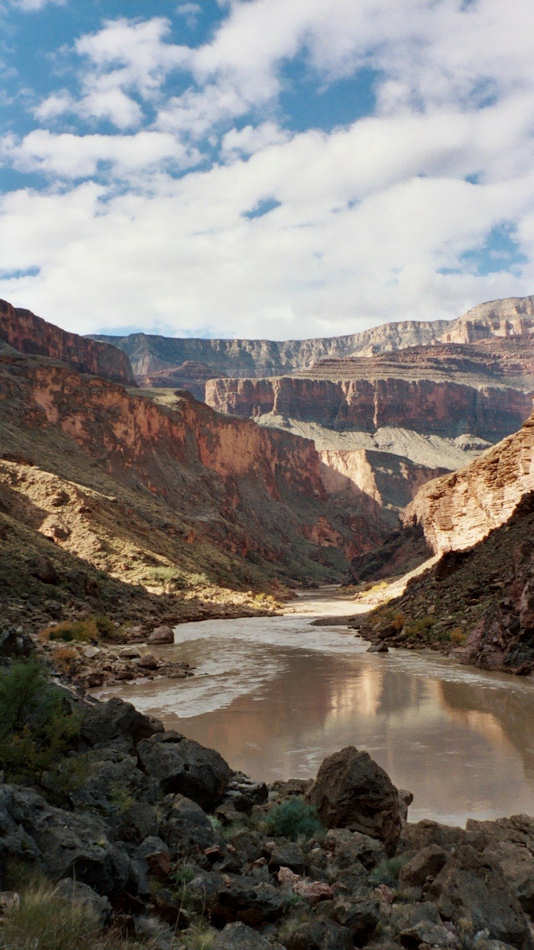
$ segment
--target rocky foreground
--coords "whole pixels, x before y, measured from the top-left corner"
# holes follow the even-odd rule
[[[222,757],[136,711],[133,706],[117,699],[105,703],[89,702],[40,682],[39,698],[28,689],[28,667],[17,662],[2,674],[0,692],[3,713],[0,757],[5,780],[0,786],[0,864],[2,876],[0,944],[9,948],[30,947],[23,940],[29,903],[28,882],[38,869],[48,901],[88,916],[94,948],[150,947],[162,950],[270,950],[343,950],[347,948],[480,948],[531,947],[534,906],[534,818],[519,816],[491,822],[468,821],[466,831],[427,821],[406,823],[410,793],[398,791],[368,754],[350,746],[325,759],[314,782],[290,781],[267,786],[232,770]],[[63,745],[50,755],[50,734],[39,745],[27,746],[25,762],[17,758],[17,744],[37,737],[41,704],[45,703]],[[8,745],[5,723],[14,710],[8,684],[23,676],[27,700],[12,721]],[[34,947],[53,946],[42,933]]]

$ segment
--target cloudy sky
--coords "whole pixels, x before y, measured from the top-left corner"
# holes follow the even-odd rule
[[[452,317],[484,299],[534,293],[534,12],[529,0],[377,0],[39,0],[0,0],[0,297],[81,333],[146,331],[178,335],[288,338],[348,333],[388,320]]]

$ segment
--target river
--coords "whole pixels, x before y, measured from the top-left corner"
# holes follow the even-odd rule
[[[467,817],[483,819],[524,812],[534,814],[534,685],[530,679],[479,671],[438,656],[397,649],[385,654],[367,654],[367,644],[344,626],[313,626],[310,621],[319,616],[354,613],[354,602],[314,595],[289,605],[284,616],[196,622],[177,626],[175,645],[150,651],[182,658],[196,667],[196,676],[185,681],[165,679],[123,685],[100,692],[102,699],[116,694],[163,720],[164,725],[219,751],[232,766],[260,780],[313,777],[325,756],[349,744],[368,751],[383,766],[396,785],[414,793],[409,819],[431,818],[453,824],[463,824]]]

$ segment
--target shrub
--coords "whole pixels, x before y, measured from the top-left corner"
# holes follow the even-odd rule
[[[391,858],[382,860],[372,871],[369,877],[369,882],[373,884],[385,884],[393,888],[397,884],[400,870],[410,857],[407,855],[399,855]]]
[[[66,620],[54,625],[45,628],[39,632],[39,639],[46,641],[80,642],[84,643],[91,642],[96,643],[102,638],[112,639],[116,633],[114,624],[109,618],[103,615],[92,615],[82,619],[74,620]]]
[[[270,834],[295,840],[301,835],[309,838],[322,830],[322,825],[313,806],[308,805],[302,798],[295,797],[273,807],[266,818],[266,829]]]
[[[60,897],[49,884],[42,884],[29,888],[21,897],[19,906],[12,909],[6,916],[0,928],[1,945],[14,950],[95,950],[100,929],[94,913],[86,906]]]
[[[79,717],[70,711],[60,691],[48,683],[42,668],[35,660],[15,662],[0,674],[0,767],[5,769],[7,781],[34,780],[53,765],[79,731],[80,725]]]
[[[458,626],[449,631],[448,635],[451,642],[460,645],[465,643],[466,637],[465,632],[462,627]]]

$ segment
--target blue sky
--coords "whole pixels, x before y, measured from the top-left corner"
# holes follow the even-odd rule
[[[170,334],[283,338],[350,333],[387,320],[450,318],[483,300],[534,293],[534,86],[531,0],[515,0],[513,16],[499,0],[243,0],[0,0],[0,296],[79,333],[143,330]]]

